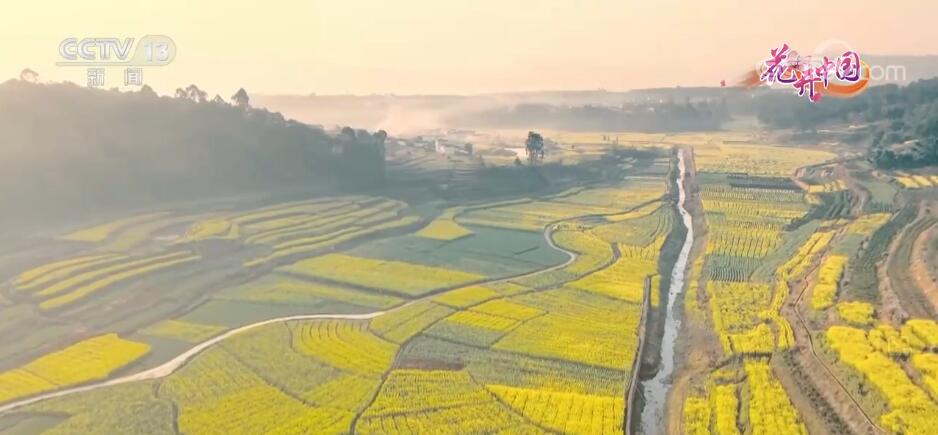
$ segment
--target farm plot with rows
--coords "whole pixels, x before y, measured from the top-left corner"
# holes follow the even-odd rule
[[[26,303],[34,303],[41,312],[63,311],[76,306],[88,306],[96,303],[95,298],[98,294],[139,280],[153,274],[163,273],[178,267],[198,262],[201,258],[198,254],[178,250],[174,252],[139,256],[129,256],[122,254],[96,254],[76,257],[39,266],[24,272],[14,279],[12,289],[14,297]]]
[[[407,235],[378,240],[361,245],[349,251],[353,255],[371,258],[423,264],[430,266],[465,271],[490,277],[498,277],[516,275],[563,263],[568,258],[563,253],[550,247],[541,233],[537,233],[500,228],[461,225],[471,231],[470,235],[447,241],[429,238],[419,235]]]
[[[483,280],[484,276],[461,271],[427,266],[411,263],[389,260],[379,260],[342,254],[330,254],[302,261],[283,268],[283,272],[379,291],[383,290],[395,294],[406,296],[418,296],[434,291]]]
[[[316,427],[316,433],[391,433],[418,432],[445,427],[460,433],[518,432],[619,433],[624,423],[627,393],[640,339],[638,332],[647,285],[658,272],[658,254],[675,221],[668,203],[660,201],[645,211],[632,209],[660,199],[667,185],[662,180],[634,195],[605,188],[593,192],[588,189],[550,200],[552,209],[529,221],[541,226],[530,232],[463,222],[460,214],[441,216],[471,233],[449,236],[450,229],[428,226],[434,232],[371,241],[343,252],[281,257],[270,262],[284,264],[256,278],[216,291],[206,303],[176,320],[153,322],[135,336],[196,344],[238,324],[233,317],[252,318],[244,309],[264,313],[265,307],[282,306],[306,313],[387,311],[370,320],[322,319],[273,323],[223,339],[165,378],[64,397],[29,406],[24,410],[64,416],[56,428],[61,431],[115,428],[123,411],[110,403],[94,409],[82,404],[106,391],[126,399],[128,406],[148,407],[146,427],[178,427],[180,432],[294,432]],[[307,225],[308,203],[300,203],[224,218],[228,224],[208,220],[192,228],[186,243],[195,246],[215,239],[265,248],[316,235],[292,236],[298,225]],[[547,232],[553,244],[576,254],[574,260],[545,241],[545,216],[562,222]],[[77,264],[117,261],[105,255],[76,260]],[[350,214],[361,199],[332,205]],[[370,206],[399,211],[395,205],[367,202]],[[39,274],[28,274],[22,284],[33,282]],[[597,214],[609,216],[598,219],[578,219]]]
[[[460,223],[530,231],[540,231],[553,222],[586,215],[614,215],[660,198],[665,192],[666,186],[661,178],[651,179],[642,177],[627,180],[623,188],[610,188],[590,189],[566,195],[561,195],[545,200],[538,200],[470,211],[461,215],[456,220]]]
[[[0,373],[0,404],[10,401],[93,381],[105,379],[115,371],[139,359],[149,351],[149,345],[125,340],[114,334],[108,334],[81,341],[60,351],[45,355],[17,368]]]
[[[765,146],[705,144],[693,147],[703,216],[708,228],[705,248],[693,268],[686,309],[689,317],[709,329],[719,343],[718,350],[724,363],[695,378],[689,393],[685,396],[680,419],[687,433],[806,433],[805,420],[777,376],[769,359],[793,347],[795,340],[791,324],[780,312],[792,292],[788,282],[802,277],[810,270],[827,247],[835,233],[810,220],[812,205],[802,190],[789,179],[801,167],[834,157],[828,152],[786,149]],[[839,190],[846,186],[832,185],[809,190]]]

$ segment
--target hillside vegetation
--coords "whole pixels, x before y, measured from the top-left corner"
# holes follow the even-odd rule
[[[0,201],[17,206],[6,209],[4,221],[45,219],[53,215],[128,208],[162,202],[206,198],[246,192],[267,192],[300,186],[335,187],[371,184],[383,178],[384,135],[346,129],[335,138],[321,129],[283,118],[280,114],[225,103],[220,99],[210,101],[203,96],[160,97],[148,89],[127,93],[86,89],[73,84],[34,84],[21,81],[9,81],[0,85],[0,190]]]

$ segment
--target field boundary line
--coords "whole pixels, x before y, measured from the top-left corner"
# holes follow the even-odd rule
[[[329,313],[293,315],[268,319],[231,329],[198,344],[192,347],[161,365],[139,372],[101,381],[97,381],[63,389],[50,391],[0,405],[0,414],[43,401],[89,391],[101,388],[141,381],[162,379],[176,372],[196,356],[222,341],[247,331],[260,327],[283,322],[314,320],[370,320],[385,314],[400,310],[414,304],[428,300],[444,292],[470,285],[484,285],[508,282],[517,279],[551,272],[569,266],[578,258],[578,253],[558,246],[553,240],[551,235],[558,224],[572,220],[616,215],[636,210],[663,199],[664,195],[612,213],[597,213],[581,215],[558,219],[547,224],[541,232],[550,248],[562,252],[569,257],[565,262],[542,269],[490,280],[483,280],[473,283],[467,283],[458,287],[443,289],[428,293],[420,297],[391,308],[367,313],[353,314],[341,314]],[[471,208],[492,208],[519,203],[532,202],[531,198],[478,205]],[[330,247],[329,251],[335,251],[338,246]],[[458,217],[460,213],[454,216],[454,220]]]
[[[828,246],[816,258],[809,269],[805,270],[800,279],[784,283],[791,287],[791,282],[799,283],[800,289],[792,307],[799,324],[806,334],[811,357],[823,368],[826,373],[839,387],[873,429],[879,433],[886,433],[867,413],[823,359],[818,355],[812,331],[802,314],[801,309],[803,305],[804,299],[809,287],[809,282],[808,277],[816,271],[825,257],[830,254],[831,248]],[[836,236],[842,237],[846,228],[844,227],[837,230]],[[785,318],[784,310],[780,310],[780,315]],[[797,334],[795,334],[795,339],[797,345]],[[801,170],[808,167],[798,168]],[[795,351],[790,349],[789,352]]]
[[[648,315],[650,303],[651,277],[646,277],[643,295],[643,299],[641,319],[638,332],[640,338],[639,345],[635,358],[633,361],[628,396],[626,399],[626,416],[623,429],[624,433],[629,434],[633,433],[634,402],[640,383],[639,376],[646,340],[646,331]]]

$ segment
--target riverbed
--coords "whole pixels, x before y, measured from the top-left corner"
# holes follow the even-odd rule
[[[682,312],[675,309],[675,303],[684,288],[685,272],[694,238],[691,214],[685,209],[686,194],[684,186],[686,165],[683,151],[678,151],[679,178],[677,184],[679,196],[677,205],[681,220],[687,231],[684,241],[671,273],[671,278],[668,294],[664,329],[660,351],[660,366],[654,377],[643,382],[640,386],[644,403],[640,419],[642,435],[657,435],[665,432],[665,408],[668,394],[672,385],[672,378],[674,367],[676,340],[681,327]]]

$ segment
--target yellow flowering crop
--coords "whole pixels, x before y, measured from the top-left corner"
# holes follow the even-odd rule
[[[938,405],[929,399],[928,395],[913,383],[900,365],[870,345],[863,330],[848,327],[834,326],[828,329],[826,336],[831,347],[838,352],[839,358],[847,365],[853,368],[863,375],[886,399],[890,412],[882,415],[880,421],[884,427],[895,433],[931,433],[934,428],[934,422],[938,420]]]
[[[837,287],[843,273],[848,260],[846,256],[838,255],[832,255],[825,258],[820,267],[818,274],[818,281],[813,290],[811,302],[812,309],[820,311],[828,308],[833,305],[837,292]]]
[[[161,270],[166,269],[182,264],[199,260],[201,257],[197,255],[165,257],[165,259],[155,262],[143,260],[142,266],[130,269],[115,272],[97,280],[86,283],[74,288],[67,293],[52,298],[39,303],[40,310],[52,310],[67,306],[107,287],[123,281]]]
[[[911,319],[906,322],[905,326],[909,327],[914,334],[923,342],[925,346],[933,351],[938,351],[938,324],[934,320],[926,319]]]
[[[416,233],[417,236],[438,240],[446,241],[450,241],[469,236],[473,234],[473,232],[455,222],[454,215],[461,209],[450,209],[434,220],[427,226]]]
[[[684,401],[683,416],[683,424],[684,434],[689,435],[710,435],[710,426],[711,408],[706,399],[699,397],[689,397]]]
[[[454,312],[450,308],[427,301],[423,301],[375,318],[370,322],[369,329],[380,336],[395,343],[401,343],[418,334],[430,325]]]
[[[171,338],[192,343],[198,343],[206,340],[228,329],[222,326],[200,324],[177,320],[168,320],[163,322],[155,324],[140,331],[142,334],[146,335]]]
[[[589,395],[566,392],[556,392],[499,385],[491,385],[487,387],[501,400],[517,412],[541,426],[566,434],[621,434],[624,415],[625,401],[622,397]]]
[[[912,364],[922,375],[922,380],[933,399],[938,402],[938,354],[926,353],[912,356]]]
[[[291,323],[293,346],[296,350],[332,366],[351,373],[366,375],[379,375],[390,367],[398,346],[374,335],[368,331],[364,322],[354,322],[335,320],[295,323]]]
[[[873,233],[890,219],[892,215],[888,213],[875,213],[861,216],[852,222],[847,227],[847,233],[869,236],[873,234]]]
[[[187,230],[184,239],[186,241],[197,241],[211,239],[236,239],[239,234],[238,226],[230,221],[222,218],[213,218],[199,221],[190,226]]]
[[[19,275],[15,280],[13,284],[17,290],[29,290],[66,278],[71,275],[105,263],[111,262],[124,257],[119,254],[100,254],[94,255],[82,256],[46,264],[26,271]]]
[[[342,254],[330,254],[301,261],[282,269],[286,271],[342,283],[374,289],[386,289],[400,294],[416,296],[441,288],[454,286],[484,279],[482,276],[466,272],[403,262],[379,260]]]
[[[715,433],[718,435],[737,435],[740,433],[736,425],[739,403],[736,393],[736,385],[713,385],[710,391],[710,399],[711,405],[715,419]]]
[[[840,317],[845,321],[853,325],[864,326],[872,325],[876,319],[873,318],[874,308],[870,303],[855,301],[850,302],[841,302],[837,304],[837,311]]]
[[[744,364],[751,396],[749,410],[749,419],[753,435],[797,434],[807,434],[806,429],[782,386],[772,373],[768,363],[764,361],[751,361],[747,360]]]
[[[543,311],[517,302],[506,299],[498,299],[481,304],[472,308],[473,311],[520,320],[527,320],[538,316],[544,313]]]
[[[165,211],[158,213],[153,213],[130,217],[117,220],[71,233],[62,237],[64,240],[83,242],[100,242],[105,240],[116,232],[129,226],[144,222],[166,215]]]
[[[511,432],[526,424],[523,418],[505,408],[490,394],[464,371],[422,370],[396,369],[389,374],[377,397],[361,416],[356,431],[367,434],[408,433],[430,433],[441,430],[454,433],[492,433],[500,431]]]
[[[149,352],[149,345],[122,339],[115,334],[107,334],[81,341],[62,350],[45,355],[32,361],[21,367],[0,373],[0,403],[60,388],[106,378],[114,371],[135,361]]]
[[[186,257],[191,254],[182,251],[167,254],[137,258],[129,258],[125,261],[114,264],[109,264],[105,267],[93,268],[78,274],[67,277],[37,291],[36,294],[41,297],[45,297],[54,296],[80,285],[92,283],[113,276],[115,274],[145,266],[151,264],[174,260]]]
[[[435,302],[455,308],[462,308],[479,304],[488,300],[500,297],[498,293],[486,287],[475,286],[471,286],[449,291],[433,298]]]

